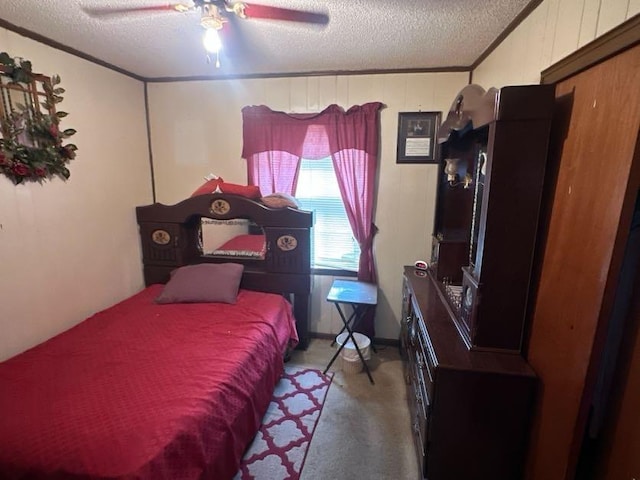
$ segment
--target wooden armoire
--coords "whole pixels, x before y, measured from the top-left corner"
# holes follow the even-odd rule
[[[426,271],[405,266],[403,279],[402,350],[406,359],[406,374],[416,450],[423,478],[430,480],[486,480],[522,478],[537,383],[535,374],[520,354],[527,310],[554,101],[554,87],[542,85],[514,86],[485,90],[477,85],[467,85],[455,98],[447,118],[439,130],[440,156],[436,210],[430,265]]]

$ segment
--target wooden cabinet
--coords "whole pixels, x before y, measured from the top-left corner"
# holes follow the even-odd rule
[[[487,91],[476,85],[469,85],[459,93],[438,133],[440,161],[431,262],[426,272],[405,266],[401,342],[406,361],[406,376],[415,442],[423,477],[429,480],[514,480],[522,478],[537,381],[534,372],[520,355],[529,301],[552,115],[554,108],[554,87],[539,85],[507,87]]]
[[[442,144],[431,262],[435,277],[447,286],[451,306],[455,312],[455,321],[468,348],[520,352],[529,296],[538,221],[544,181],[552,114],[554,107],[554,87],[547,85],[516,86],[486,91],[476,85],[469,85],[460,92],[438,134],[438,141]]]
[[[413,431],[422,477],[429,480],[476,480],[521,479],[536,382],[535,374],[520,356],[504,353],[470,351],[462,341],[453,321],[453,313],[444,300],[445,293],[431,272],[417,271],[412,267],[405,267],[403,279],[403,309],[401,343],[406,362],[405,369]]]

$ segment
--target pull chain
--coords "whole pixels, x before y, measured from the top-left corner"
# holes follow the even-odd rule
[[[216,68],[220,68],[219,52],[216,52],[216,60],[215,64]],[[209,54],[206,55],[207,60],[207,64],[210,64],[211,62],[211,58]]]

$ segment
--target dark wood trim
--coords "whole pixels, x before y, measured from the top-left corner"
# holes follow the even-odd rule
[[[252,74],[209,75],[202,76],[145,78],[145,81],[152,83],[162,83],[216,80],[249,79],[286,78],[309,77],[332,76],[348,76],[365,75],[390,74],[440,73],[459,72],[469,72],[471,67],[457,66],[451,66],[439,68],[421,68],[399,69],[377,69],[350,71],[350,70],[325,71],[295,72]]]
[[[470,67],[471,71],[475,69],[500,45],[523,21],[542,3],[542,0],[532,0],[512,21],[478,58],[473,63]]]
[[[400,343],[398,339],[381,338],[375,337],[372,342],[373,344],[378,345],[384,345],[394,347],[399,347]],[[317,332],[309,332],[309,337],[321,339],[326,340],[334,340],[337,334]]]
[[[469,72],[471,67],[461,66],[452,66],[437,68],[378,69],[352,71],[346,70],[275,73],[252,74],[209,75],[181,77],[144,77],[126,70],[36,33],[0,19],[0,27],[5,28],[26,37],[44,44],[53,48],[58,49],[140,81],[151,83],[161,83],[201,81],[212,80],[251,79],[284,78],[323,76],[345,76],[381,74],[424,73],[463,72]]]
[[[330,76],[350,76],[361,75],[394,74],[469,72],[469,83],[472,83],[473,71],[480,64],[499,46],[508,35],[528,17],[531,12],[541,4],[543,0],[532,0],[523,10],[491,44],[470,66],[451,66],[436,68],[375,69],[296,72],[251,74],[208,75],[181,77],[144,77],[99,59],[95,57],[24,28],[15,25],[0,18],[0,27],[5,28],[26,37],[51,47],[65,52],[143,82],[156,83],[187,82],[213,80],[287,78]]]
[[[184,82],[214,80],[249,79],[284,78],[320,76],[334,76],[415,73],[469,72],[471,67],[459,66],[453,66],[437,68],[378,69],[374,69],[354,71],[345,70],[277,73],[251,74],[211,75],[180,77],[144,77],[121,68],[39,34],[15,25],[0,18],[0,28],[4,28],[53,48],[57,49],[143,82],[154,83],[165,83],[185,81]]]
[[[212,75],[181,77],[144,77],[99,59],[76,49],[24,28],[20,27],[0,18],[0,27],[5,28],[26,37],[51,47],[65,52],[143,82],[156,83],[166,83],[184,81],[194,81],[246,79],[288,78],[326,76],[344,76],[388,74],[436,73],[451,72],[469,72],[469,80],[471,84],[473,71],[496,48],[543,0],[532,0],[525,8],[475,61],[469,66],[452,66],[436,68],[377,69],[359,70],[355,71],[347,70],[273,73],[255,74]]]
[[[140,76],[121,68],[80,51],[39,34],[21,27],[19,27],[5,20],[0,18],[0,28],[5,28],[23,36],[48,46],[65,52],[106,68],[115,71],[124,75],[140,81],[144,81],[144,78]]]
[[[312,275],[323,276],[346,277],[357,277],[357,272],[352,271],[348,270],[337,269],[323,268],[312,268],[311,272]]]
[[[613,56],[635,45],[640,43],[640,13],[582,47],[573,53],[542,71],[541,76],[541,83],[546,84],[557,83]]]
[[[153,155],[152,145],[151,138],[151,131],[149,111],[148,87],[148,83],[144,82],[144,93],[145,111],[145,115],[147,134],[147,140],[149,153],[150,175],[151,179],[152,195],[152,202],[156,204],[157,198],[156,199],[155,177]]]

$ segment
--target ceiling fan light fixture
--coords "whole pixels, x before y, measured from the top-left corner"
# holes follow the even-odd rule
[[[203,44],[207,54],[207,63],[211,63],[211,58],[215,53],[216,61],[216,68],[220,66],[219,53],[223,46],[219,32],[224,28],[232,31],[236,28],[235,19],[262,19],[324,25],[328,24],[329,18],[327,14],[301,10],[249,3],[245,3],[241,0],[173,0],[180,3],[168,4],[165,0],[165,4],[138,6],[133,6],[118,8],[81,8],[91,16],[108,15],[125,15],[131,12],[173,11],[181,13],[196,11],[200,13],[200,24],[204,29]],[[242,44],[242,39],[238,33],[234,44]],[[240,49],[236,46],[232,50],[237,56]],[[225,23],[234,22],[226,28]]]
[[[243,19],[244,19],[248,18],[245,12],[246,5],[241,2],[237,2],[231,5],[225,4],[225,10],[228,12],[233,13],[237,16]]]
[[[228,20],[222,16],[217,6],[211,5],[206,5],[202,7],[202,13],[200,21],[200,24],[203,28],[219,30],[223,28],[224,23]]]
[[[203,44],[207,52],[214,53],[218,53],[222,47],[221,40],[217,30],[213,28],[206,28],[203,38]]]

